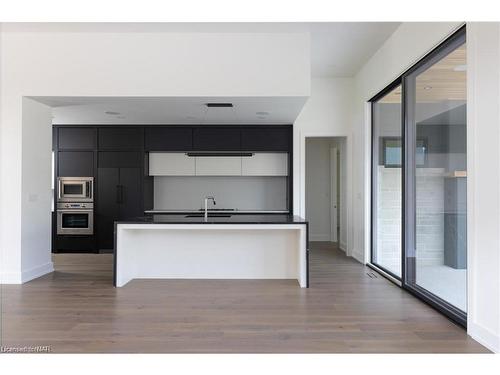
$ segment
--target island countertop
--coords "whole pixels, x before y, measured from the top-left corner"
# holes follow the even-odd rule
[[[143,216],[128,219],[114,222],[117,224],[303,224],[307,225],[309,223],[300,216],[285,214],[227,214],[223,213],[217,214],[210,213],[206,222],[202,213],[196,214],[150,214]]]

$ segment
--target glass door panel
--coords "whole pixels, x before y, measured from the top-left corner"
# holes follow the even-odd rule
[[[466,60],[465,33],[451,41],[405,78],[406,121],[407,129],[407,214],[406,271],[405,284],[428,299],[451,310],[466,312],[466,258],[467,254],[466,239],[466,101]]]
[[[402,161],[403,157],[402,136],[402,112],[401,85],[397,85],[380,98],[372,102],[372,209],[372,263],[387,272],[398,278],[401,278],[402,214]]]

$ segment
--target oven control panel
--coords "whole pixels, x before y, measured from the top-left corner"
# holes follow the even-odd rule
[[[93,203],[86,203],[70,202],[67,202],[63,203],[58,203],[57,206],[58,209],[93,209]]]

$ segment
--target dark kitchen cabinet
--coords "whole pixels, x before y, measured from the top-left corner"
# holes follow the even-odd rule
[[[114,237],[114,221],[129,218],[143,215],[142,179],[143,175],[141,165],[142,154],[139,152],[99,152],[98,162],[97,185],[97,196],[96,215],[98,243],[99,249],[112,249]]]
[[[94,153],[91,151],[58,151],[57,176],[60,177],[94,177]]]
[[[121,149],[134,150],[142,150],[144,141],[144,129],[141,127],[112,127],[108,128],[98,128],[98,146],[99,150]]]
[[[240,127],[236,126],[220,127],[204,126],[193,129],[193,149],[197,151],[240,151],[241,147],[241,131]]]
[[[119,177],[119,168],[98,168],[97,181],[97,196],[98,202],[95,208],[96,220],[97,227],[98,247],[100,249],[109,249],[113,248],[114,221],[119,215],[119,210],[118,187],[120,182]]]
[[[145,130],[145,151],[188,151],[192,150],[193,144],[193,129],[190,127],[167,127],[158,126],[154,127],[147,127]]]
[[[241,149],[244,151],[280,151],[284,152],[288,151],[291,146],[291,127],[274,127],[258,126],[260,127],[247,128],[243,128],[241,132]]]
[[[97,144],[96,143],[96,128],[84,127],[66,127],[62,128],[58,128],[58,149],[95,149]]]

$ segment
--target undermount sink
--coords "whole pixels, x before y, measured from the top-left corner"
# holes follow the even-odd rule
[[[208,215],[209,219],[210,217],[221,218],[228,218],[232,216],[233,215],[227,214],[219,214],[209,213]],[[184,217],[189,218],[200,218],[204,217],[204,214],[191,214]]]

